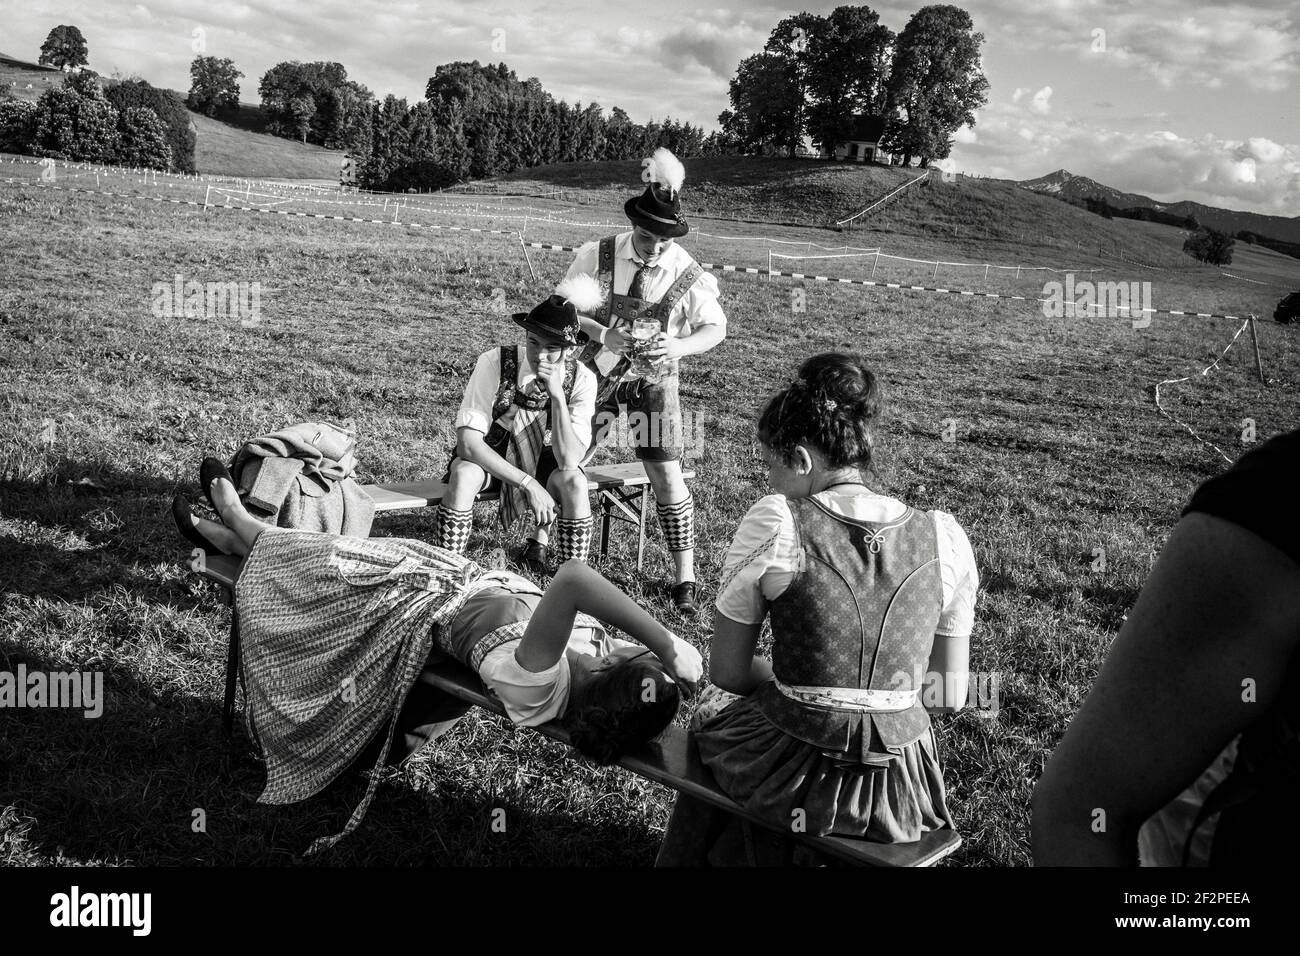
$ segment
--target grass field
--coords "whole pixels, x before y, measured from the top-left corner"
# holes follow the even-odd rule
[[[398,226],[293,218],[229,207],[202,208],[38,187],[39,166],[1,165],[0,188],[5,279],[0,299],[0,669],[103,671],[106,711],[97,721],[54,709],[0,713],[0,864],[278,864],[294,862],[312,839],[341,826],[364,786],[353,779],[295,807],[259,806],[262,771],[243,742],[229,753],[220,738],[219,718],[228,617],[214,590],[186,573],[167,505],[177,489],[195,494],[197,461],[285,423],[320,417],[353,422],[363,479],[383,482],[432,476],[444,467],[451,414],[476,353],[515,330],[492,304],[500,288],[511,310],[533,305],[565,271],[568,253],[533,250],[534,281],[515,239],[411,225],[517,229],[528,215],[527,237],[570,245],[601,235],[630,191],[598,180],[585,204],[423,197],[396,211],[378,197],[249,199],[276,208],[401,220]],[[951,511],[969,532],[982,575],[971,670],[1002,674],[997,714],[966,712],[936,720],[951,803],[965,842],[953,865],[1027,864],[1029,794],[1192,489],[1225,462],[1154,410],[1152,384],[1190,374],[1195,381],[1162,392],[1170,412],[1236,457],[1243,418],[1255,419],[1259,439],[1296,427],[1300,359],[1295,328],[1258,324],[1269,387],[1259,385],[1244,336],[1210,376],[1197,375],[1225,346],[1240,323],[1156,316],[1147,330],[1115,318],[1045,319],[1036,303],[807,283],[807,313],[792,313],[789,280],[721,275],[730,337],[707,358],[683,363],[683,401],[706,416],[707,442],[695,479],[701,580],[711,595],[729,536],[765,484],[749,452],[754,408],[812,352],[850,348],[868,354],[885,382],[890,412],[882,434],[884,489],[917,506]],[[315,865],[558,863],[640,865],[652,862],[672,794],[622,771],[594,768],[537,735],[475,712],[430,752],[388,773],[362,829]],[[1151,281],[1156,307],[1270,316],[1281,285],[1300,286],[1300,263],[1253,249],[1227,272],[1199,267],[1160,272],[1120,265],[1083,241],[1071,206],[963,179],[924,200],[964,236],[919,222],[877,223],[874,242],[899,255],[1097,269],[1094,280]],[[152,285],[184,279],[262,283],[261,324],[157,317],[150,312]],[[770,237],[829,246],[847,241],[839,232],[701,223],[685,244],[703,260],[765,266]],[[646,573],[639,576],[624,532],[601,569],[708,653],[708,620],[676,620],[665,604],[668,559],[653,528]],[[1087,218],[1145,261],[1178,262],[1175,230]],[[973,268],[938,273],[948,286],[1039,295],[1048,273],[984,275]],[[103,190],[203,201],[204,185],[103,176]],[[1038,220],[1050,243],[973,238],[993,202],[1006,222]],[[429,514],[381,517],[373,533],[428,537]],[[512,548],[483,511],[470,549]],[[94,187],[88,171],[60,168],[54,186]],[[890,278],[931,285],[928,268],[896,264]],[[836,260],[816,271],[864,276],[867,260]],[[506,833],[491,832],[494,808],[506,810]],[[203,810],[207,832],[193,832],[194,810]]]

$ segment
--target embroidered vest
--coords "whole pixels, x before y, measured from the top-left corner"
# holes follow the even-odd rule
[[[703,268],[693,261],[690,267],[683,271],[657,303],[646,299],[613,293],[616,237],[605,237],[599,242],[597,278],[605,300],[599,312],[592,317],[608,328],[630,325],[636,318],[651,318],[659,321],[663,329],[667,330],[669,317],[679,302],[704,272]],[[596,364],[596,355],[604,349],[599,342],[593,340],[586,345],[579,358],[597,373],[598,382],[597,407],[602,404],[630,367],[631,359],[622,355],[615,366],[606,373],[601,373]],[[673,362],[668,374],[677,373],[677,364]]]
[[[944,600],[935,527],[927,514],[909,508],[901,518],[887,523],[862,522],[835,515],[811,498],[788,501],[803,552],[802,569],[794,575],[787,590],[770,604],[774,674],[785,685],[917,692],[915,702],[904,710],[886,713],[848,712],[791,700],[769,681],[756,692],[761,710],[774,725],[796,738],[863,763],[880,763],[874,740],[895,748],[917,741],[931,724],[919,696]]]

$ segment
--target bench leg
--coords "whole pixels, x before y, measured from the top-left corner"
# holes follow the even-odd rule
[[[648,505],[648,486],[642,486],[639,498],[638,517],[638,530],[637,571],[642,572],[646,533],[646,512]]]
[[[599,496],[601,511],[600,557],[605,558],[607,554],[612,516],[612,505],[608,491],[600,491]]]
[[[240,653],[240,637],[237,611],[231,600],[232,621],[228,652],[223,717],[223,730],[228,742],[232,738],[237,677]]]

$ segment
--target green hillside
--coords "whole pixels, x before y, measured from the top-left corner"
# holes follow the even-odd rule
[[[902,191],[895,199],[855,221],[852,229],[839,233],[859,246],[897,245],[899,238],[943,242],[948,253],[978,260],[1014,261],[1028,248],[1047,261],[1090,254],[1129,259],[1162,267],[1200,268],[1181,252],[1181,237],[1176,244],[1133,227],[1131,221],[1105,220],[1085,210],[1021,188],[1013,182],[961,176],[948,183],[936,169],[924,181]],[[826,227],[856,214],[923,173],[921,169],[835,163],[824,161],[725,156],[689,158],[682,202],[688,216]],[[564,163],[524,170],[467,187],[472,191],[548,194],[562,189],[563,198],[617,212],[639,182],[639,162]]]
[[[195,160],[198,173],[260,178],[310,179],[337,182],[342,153],[263,133],[260,108],[251,104],[242,104],[230,123],[188,111],[196,134]],[[60,70],[39,66],[0,53],[0,90],[7,89],[15,98],[35,101],[47,90],[61,85],[66,74]],[[105,84],[113,84],[115,80],[103,77]]]
[[[343,153],[263,133],[252,132],[247,129],[191,112],[191,118],[196,130],[195,162],[198,172],[254,178],[311,179],[337,182]],[[244,110],[252,109],[244,103]]]

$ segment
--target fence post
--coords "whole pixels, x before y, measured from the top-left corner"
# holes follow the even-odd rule
[[[937,275],[940,263],[936,261],[935,265],[935,269],[932,277],[932,281],[937,279]]]
[[[871,278],[874,279],[878,262],[880,255],[880,250],[878,249],[873,260],[872,272],[871,273]]]
[[[1262,366],[1262,362],[1257,335],[1256,326],[1256,317],[1253,313],[1249,315],[1248,321],[1254,349],[1257,371],[1261,384],[1267,386],[1267,383]]]
[[[1020,267],[1021,266],[1017,265],[1016,270],[1016,278],[1018,279],[1020,275]]]
[[[984,279],[987,283],[989,272],[990,264],[986,264],[986,267]]]

